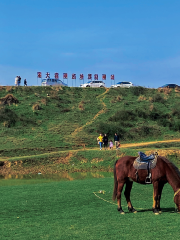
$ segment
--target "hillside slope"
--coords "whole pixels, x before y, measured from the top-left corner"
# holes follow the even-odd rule
[[[93,89],[50,87],[0,87],[0,127],[0,132],[1,136],[0,141],[0,157],[8,157],[38,154],[54,151],[58,151],[68,149],[75,149],[83,147],[96,147],[97,143],[96,138],[100,132],[108,134],[109,139],[113,139],[115,131],[120,135],[122,143],[149,141],[180,138],[180,94],[178,90],[172,91],[168,89],[161,91],[139,87],[127,89]]]

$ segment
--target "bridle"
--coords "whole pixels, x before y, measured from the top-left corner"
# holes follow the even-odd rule
[[[180,191],[180,187],[174,194],[174,199],[175,197]]]

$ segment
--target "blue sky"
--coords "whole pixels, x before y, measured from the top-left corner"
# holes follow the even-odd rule
[[[111,86],[110,74],[115,74],[115,82],[122,81],[130,81],[137,85],[155,88],[167,83],[176,83],[180,85],[180,16],[179,12],[180,6],[180,1],[176,0],[110,0],[43,0],[0,0],[0,85],[14,85],[14,79],[16,75],[20,75],[22,79],[26,78],[29,85],[37,85],[37,71],[41,71],[44,78],[47,71],[53,76],[55,72],[59,72],[61,80],[63,72],[67,72],[69,76],[69,85],[72,86],[71,74],[76,73],[78,78],[80,73],[84,73],[86,82],[88,73],[94,74],[98,72],[100,80],[103,73],[107,74],[106,86]],[[76,84],[77,86],[81,83],[77,78]]]

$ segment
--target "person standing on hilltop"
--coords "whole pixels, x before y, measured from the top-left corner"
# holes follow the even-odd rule
[[[21,84],[21,78],[22,77],[18,76],[18,86],[22,85]]]
[[[28,80],[24,79],[24,86],[27,86],[27,81]]]
[[[115,133],[114,138],[115,146],[117,150],[119,147],[119,135],[116,134],[118,133]]]
[[[107,134],[104,134],[103,141],[105,151],[107,148],[108,150],[108,139]]]
[[[18,81],[19,79],[17,75],[15,78],[15,86],[18,86]]]
[[[103,138],[102,134],[100,132],[100,135],[97,139],[98,143],[100,146],[100,150],[102,150]]]

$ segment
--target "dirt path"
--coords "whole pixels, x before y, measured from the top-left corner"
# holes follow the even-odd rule
[[[96,98],[100,98],[100,102],[102,103],[103,107],[93,118],[93,119],[88,122],[84,125],[75,129],[75,130],[71,135],[73,138],[78,132],[82,131],[82,129],[88,125],[92,124],[95,120],[95,119],[99,117],[99,115],[103,114],[106,110],[106,108],[107,110],[106,105],[103,101],[105,97],[105,95],[109,90],[109,88],[107,88],[105,92],[97,96]]]
[[[60,151],[56,151],[40,154],[27,156],[13,157],[7,158],[9,157],[4,158],[0,158],[0,161],[5,161],[12,160],[10,161],[17,160],[21,160],[31,158],[47,156],[52,156],[52,158],[54,154],[62,153],[66,153],[69,152],[69,153],[66,160],[69,160],[74,152],[85,151],[90,151],[99,150],[99,147],[95,147],[97,148],[90,148],[80,149],[68,150]],[[180,139],[174,139],[172,140],[167,140],[157,141],[145,142],[137,143],[121,144],[121,149],[124,148],[137,147],[137,146],[141,147],[142,146],[154,144],[159,143],[167,143],[180,142]]]
[[[136,143],[122,144],[121,147],[122,148],[134,147],[139,146],[149,145],[159,143],[165,143],[176,142],[180,142],[180,139],[172,139],[174,140],[169,140],[155,141],[148,142]]]

